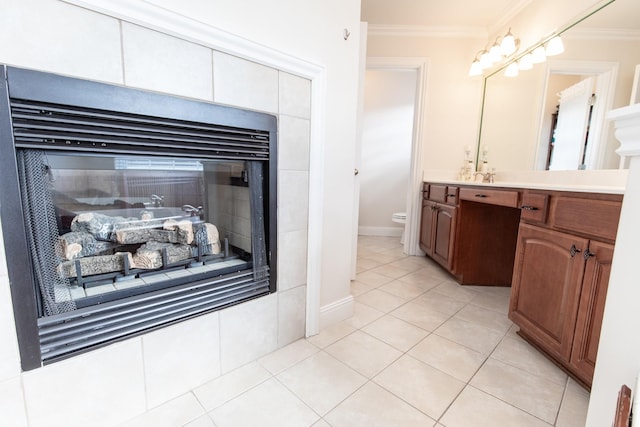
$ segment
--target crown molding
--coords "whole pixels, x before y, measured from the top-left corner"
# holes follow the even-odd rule
[[[509,23],[527,7],[534,0],[521,0],[507,8],[499,16],[501,18],[489,26],[489,33],[492,34],[502,32],[503,29],[507,27]]]
[[[372,24],[368,24],[368,36],[375,36],[400,37],[448,38],[462,38],[485,39],[488,37],[487,29],[480,27],[474,27],[470,26],[466,27],[427,26],[401,25]]]

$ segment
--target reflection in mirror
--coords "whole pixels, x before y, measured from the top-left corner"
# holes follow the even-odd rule
[[[518,77],[504,77],[504,68],[486,78],[481,127],[477,152],[488,149],[490,166],[499,170],[540,170],[615,169],[621,165],[621,159],[615,152],[618,146],[611,125],[606,119],[606,111],[628,105],[630,99],[636,65],[640,63],[640,0],[616,0],[576,25],[567,24],[568,30],[562,33],[565,49],[564,53],[549,58],[546,63],[534,65],[533,69],[519,72]]]

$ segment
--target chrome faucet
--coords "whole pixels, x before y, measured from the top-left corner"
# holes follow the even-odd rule
[[[163,205],[164,200],[164,196],[159,196],[155,194],[152,194],[150,197],[151,202],[153,203],[154,207],[162,207]]]
[[[478,175],[482,175],[483,179],[482,183],[483,182],[490,183],[494,183],[495,177],[495,171],[490,171],[492,172],[481,173],[483,172],[476,172],[475,174],[476,178]]]

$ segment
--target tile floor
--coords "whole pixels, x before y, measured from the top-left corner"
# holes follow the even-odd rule
[[[507,318],[509,288],[461,287],[426,257],[409,257],[403,254],[397,238],[362,236],[359,240],[358,275],[352,286],[355,303],[355,316],[306,340],[301,340],[210,382],[125,424],[129,427],[153,426],[224,427],[299,427],[418,426],[473,427],[584,426],[589,394],[515,334],[517,329]]]

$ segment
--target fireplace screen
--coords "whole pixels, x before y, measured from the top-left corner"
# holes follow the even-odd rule
[[[207,103],[3,66],[5,78],[0,85],[0,208],[22,364],[25,370],[121,339],[274,292],[276,273],[276,121],[274,116]]]
[[[250,162],[235,160],[198,160],[163,157],[157,158],[139,157],[62,155],[35,150],[19,150],[18,167],[29,242],[41,297],[40,314],[49,315],[171,286],[189,279],[195,274],[217,276],[225,272],[245,270],[252,265],[253,239],[264,240],[264,229],[252,230],[251,186],[260,186],[262,172],[259,164],[252,168]],[[263,244],[256,250],[265,251]]]

